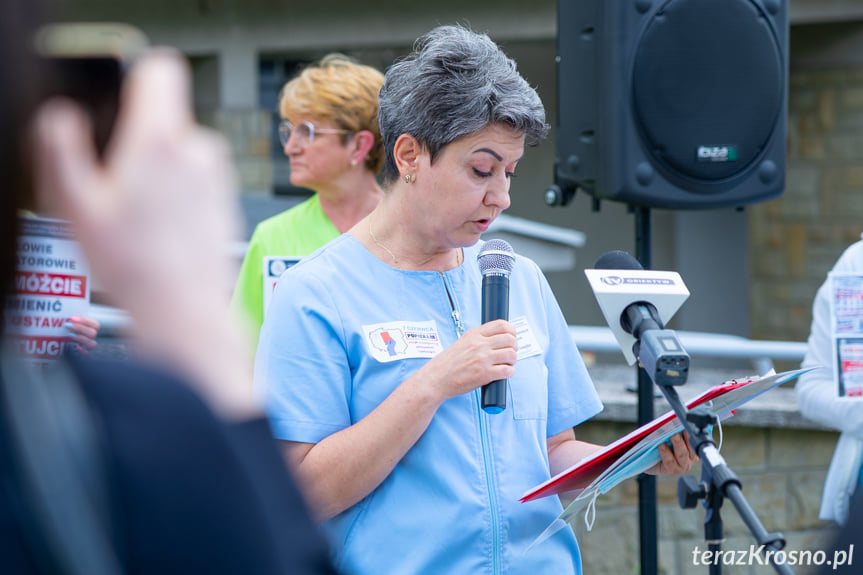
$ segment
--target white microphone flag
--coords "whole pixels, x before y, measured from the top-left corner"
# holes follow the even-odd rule
[[[625,308],[633,303],[641,301],[650,303],[654,305],[663,324],[667,323],[690,295],[678,272],[666,271],[623,269],[586,269],[585,273],[606,321],[614,334],[629,365],[633,365],[637,361],[632,349],[635,340],[634,336],[626,332],[621,325],[621,316]]]

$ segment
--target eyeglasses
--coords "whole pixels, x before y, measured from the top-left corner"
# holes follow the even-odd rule
[[[348,130],[320,128],[316,128],[311,122],[307,121],[302,122],[295,126],[289,120],[281,120],[278,129],[279,138],[282,148],[285,147],[293,134],[297,145],[303,148],[310,146],[314,142],[315,134],[345,134],[352,133]]]

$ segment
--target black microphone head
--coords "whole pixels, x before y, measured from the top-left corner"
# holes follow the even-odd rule
[[[515,261],[514,252],[509,243],[500,239],[492,239],[485,242],[480,251],[477,258],[479,268],[483,276],[490,274],[497,275],[509,276],[514,266]]]
[[[599,257],[594,266],[594,269],[621,270],[643,270],[643,266],[631,255],[624,251],[618,250],[614,250],[606,253]]]

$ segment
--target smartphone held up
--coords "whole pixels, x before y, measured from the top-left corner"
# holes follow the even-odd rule
[[[102,156],[109,140],[118,111],[121,86],[125,70],[134,59],[146,49],[148,41],[145,35],[135,27],[120,23],[55,23],[40,28],[35,37],[35,49],[49,68],[45,97],[65,96],[73,100],[81,106],[91,119],[97,152]]]

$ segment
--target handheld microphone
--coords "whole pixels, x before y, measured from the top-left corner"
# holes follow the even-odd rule
[[[477,258],[479,268],[482,274],[482,324],[498,319],[508,320],[509,310],[509,277],[515,262],[513,249],[505,240],[493,239],[485,242]],[[481,387],[481,405],[484,411],[491,414],[501,413],[506,407],[506,394],[507,380],[503,379],[490,382]]]
[[[605,275],[600,279],[600,283],[635,286],[636,290],[630,289],[622,303],[622,310],[616,309],[610,314],[603,310],[610,325],[614,330],[614,322],[618,323],[621,330],[633,337],[632,352],[656,385],[672,386],[685,384],[688,374],[690,357],[679,341],[674,331],[665,329],[660,314],[652,300],[659,300],[658,295],[671,295],[679,292],[678,275],[668,276],[669,272],[646,272],[639,262],[628,253],[621,251],[612,251],[601,256],[594,265],[595,270],[613,270],[617,272],[630,271],[623,277]],[[684,286],[684,299],[689,295]]]

